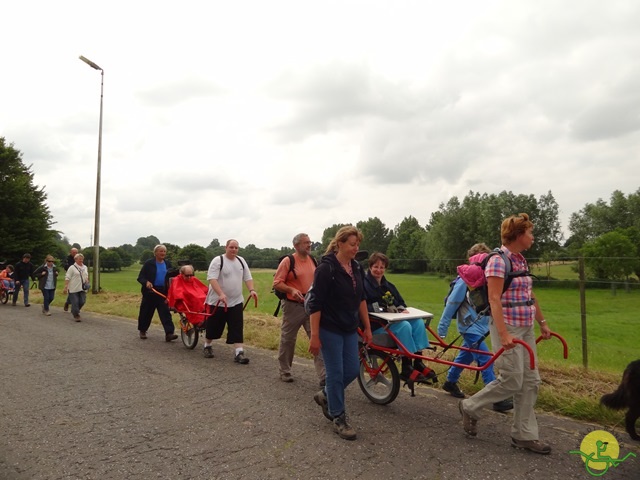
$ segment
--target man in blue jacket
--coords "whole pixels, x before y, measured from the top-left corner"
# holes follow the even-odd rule
[[[169,308],[164,298],[153,291],[155,290],[166,296],[167,292],[167,276],[171,269],[171,265],[169,261],[165,260],[167,250],[164,245],[157,245],[154,249],[154,257],[146,261],[143,265],[137,280],[141,285],[142,299],[139,312],[138,323],[139,336],[142,340],[147,338],[147,331],[150,325],[155,311],[157,310],[159,316],[165,332],[165,340],[169,342],[179,337],[174,333],[175,329]]]
[[[484,340],[489,330],[488,323],[491,316],[485,315],[479,317],[475,310],[469,303],[467,299],[467,284],[458,276],[454,281],[452,289],[447,298],[445,308],[442,314],[437,330],[439,336],[444,339],[447,334],[452,318],[456,315],[458,331],[463,338],[463,347],[487,352],[488,355],[479,354],[461,350],[453,362],[469,366],[474,360],[480,368],[487,362],[491,354]],[[446,381],[442,388],[456,398],[465,398],[465,394],[460,389],[457,383],[463,370],[462,367],[451,366],[448,372]],[[493,404],[493,410],[503,412],[513,408],[513,403],[510,398]],[[482,253],[487,253],[491,251],[485,244],[481,243],[473,246],[468,252],[469,257]],[[492,367],[481,371],[485,385],[496,379],[495,374]]]

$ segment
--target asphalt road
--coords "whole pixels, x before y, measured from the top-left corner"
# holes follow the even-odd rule
[[[60,479],[377,479],[389,478],[442,479],[591,479],[580,457],[567,452],[579,449],[584,435],[599,427],[548,415],[538,415],[542,434],[554,447],[551,456],[541,456],[509,447],[510,416],[489,412],[479,425],[480,435],[474,440],[464,436],[455,398],[430,387],[420,387],[414,399],[404,389],[390,406],[377,406],[368,401],[355,382],[347,391],[347,406],[359,438],[351,443],[338,437],[311,398],[318,387],[311,362],[299,359],[294,367],[295,382],[287,384],[278,381],[276,353],[247,347],[250,365],[233,364],[231,347],[218,341],[214,346],[215,359],[203,359],[200,347],[187,351],[179,340],[166,344],[162,330],[154,324],[147,341],[139,340],[134,321],[85,313],[81,324],[73,321],[70,314],[53,307],[51,317],[42,316],[39,305],[13,307],[0,304],[0,432],[0,479],[13,480]],[[617,431],[622,453],[635,452],[637,456],[609,469],[602,479],[640,479],[640,445],[631,444],[627,435]]]

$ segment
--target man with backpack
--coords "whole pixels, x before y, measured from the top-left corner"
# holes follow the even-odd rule
[[[470,365],[474,360],[480,368],[487,362],[490,357],[489,349],[484,341],[489,331],[488,324],[490,317],[483,312],[477,313],[474,307],[470,303],[467,296],[468,286],[459,275],[451,284],[451,288],[445,300],[445,307],[437,328],[438,336],[445,338],[452,319],[456,316],[458,332],[463,338],[462,346],[469,349],[478,350],[489,353],[486,355],[460,350],[454,361],[459,364]],[[465,398],[465,394],[459,389],[458,382],[462,372],[462,367],[453,366],[449,369],[443,389],[456,398]],[[468,252],[468,256],[471,260],[481,256],[486,257],[491,250],[483,243],[472,245]],[[493,403],[493,410],[503,412],[513,409],[513,403],[512,398]],[[481,372],[484,385],[490,384],[496,378],[492,366]]]
[[[298,233],[293,239],[293,245],[295,252],[282,258],[274,276],[273,288],[282,303],[283,316],[278,359],[279,363],[280,379],[284,382],[290,382],[294,381],[291,371],[297,336],[300,328],[302,326],[310,339],[310,319],[304,308],[304,298],[312,284],[316,267],[316,260],[310,255],[311,247],[311,241],[308,235],[304,233]],[[322,354],[318,353],[314,358],[314,363],[321,387],[325,385],[325,369]]]

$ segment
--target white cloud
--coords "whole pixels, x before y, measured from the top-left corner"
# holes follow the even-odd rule
[[[101,243],[106,246],[134,243],[138,237],[152,235],[179,245],[234,238],[263,247],[288,245],[296,231],[307,231],[315,240],[333,223],[354,222],[376,216],[392,228],[410,214],[426,225],[432,212],[454,195],[462,198],[470,191],[496,193],[506,190],[538,197],[551,190],[560,206],[565,229],[570,214],[618,189],[628,194],[639,188],[640,97],[638,93],[640,44],[640,5],[630,0],[600,1],[399,1],[307,2],[303,1],[113,2],[99,6],[76,1],[60,4],[29,0],[5,7],[0,41],[5,46],[0,91],[0,134],[24,153],[25,164],[33,164],[36,184],[45,186],[56,227],[73,240],[87,246],[93,229],[101,74],[77,59],[82,54],[105,69],[102,166]]]

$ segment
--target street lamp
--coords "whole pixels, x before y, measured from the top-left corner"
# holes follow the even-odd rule
[[[81,55],[79,59],[86,63],[91,67],[101,72],[101,83],[100,106],[99,129],[98,154],[97,167],[96,198],[95,209],[94,232],[94,250],[92,290],[93,295],[99,293],[99,274],[100,270],[99,253],[100,212],[101,171],[101,158],[102,136],[103,99],[104,74],[104,70],[95,63]]]

